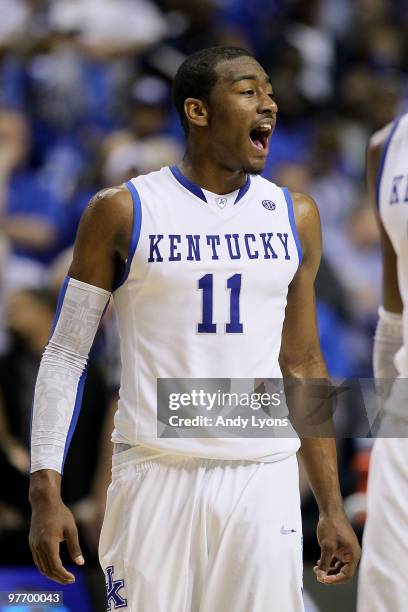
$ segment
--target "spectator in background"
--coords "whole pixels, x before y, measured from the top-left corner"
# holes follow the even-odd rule
[[[16,287],[30,286],[34,287],[42,284],[47,265],[56,253],[57,244],[62,220],[60,204],[46,188],[40,184],[35,174],[28,166],[30,147],[30,135],[25,116],[17,111],[0,109],[0,230],[10,243],[10,253],[4,271],[6,291]]]
[[[336,65],[336,57],[335,38],[321,25],[320,16],[321,0],[309,0],[308,2],[296,1],[294,9],[294,22],[286,28],[286,38],[299,52],[302,59],[298,85],[304,97],[313,105],[320,106],[331,100],[334,92],[334,76]]]
[[[283,40],[279,50],[279,65],[271,68],[270,73],[276,99],[279,109],[278,119],[263,175],[275,181],[277,172],[281,164],[306,164],[314,132],[314,122],[309,103],[301,91],[299,86],[302,61],[299,51],[287,42]]]
[[[78,33],[78,41],[83,51],[97,58],[107,59],[126,53],[144,50],[160,40],[166,32],[166,22],[154,3],[149,0],[52,0],[50,11],[50,21],[56,29]]]
[[[103,186],[121,183],[138,174],[158,170],[163,166],[175,164],[180,158],[182,154],[182,147],[178,138],[170,133],[168,106],[170,102],[170,88],[166,81],[157,77],[145,75],[136,80],[132,87],[127,113],[128,119],[128,128],[116,131],[107,136],[102,145],[102,182]]]
[[[29,459],[28,451],[29,446],[32,398],[41,355],[48,340],[55,310],[56,297],[51,291],[44,289],[26,289],[10,294],[7,306],[7,325],[12,337],[12,342],[6,353],[0,357],[0,457],[10,473],[14,470],[12,491],[0,493],[0,506],[2,501],[18,510],[24,510],[28,519],[29,505],[19,503],[23,498],[27,499]],[[88,516],[84,517],[85,499],[88,510],[92,505],[94,521],[104,510],[100,506],[105,497],[107,482],[104,452],[99,453],[102,428],[112,426],[109,390],[94,354],[90,359],[80,418],[65,465],[64,497],[70,505],[77,503],[81,520],[89,527]],[[85,535],[85,540],[94,545],[96,538]],[[109,438],[104,430],[103,445],[109,444]],[[98,464],[104,465],[101,473],[97,471]],[[90,552],[96,554],[95,546]]]
[[[167,133],[169,128],[169,109],[171,102],[171,96],[170,85],[163,79],[156,76],[146,75],[142,75],[132,84],[128,111],[129,121],[129,125],[137,139],[142,139]]]
[[[361,180],[364,174],[365,152],[366,144],[370,134],[381,126],[393,120],[401,103],[402,85],[400,77],[393,73],[376,75],[373,70],[364,65],[357,64],[350,67],[345,71],[338,82],[338,112],[340,129],[338,135],[340,140],[345,172],[353,179]]]
[[[0,49],[4,48],[22,38],[27,29],[30,12],[29,3],[25,0],[0,0],[0,12],[1,16],[0,23]]]
[[[316,128],[309,154],[308,166],[311,176],[310,194],[319,203],[319,210],[324,230],[324,253],[330,261],[333,234],[344,233],[346,221],[354,204],[357,193],[356,187],[344,170],[340,140],[341,123],[333,120],[322,120]]]
[[[44,44],[28,60],[26,69],[28,90],[30,94],[37,156],[44,165],[44,178],[54,191],[59,188],[65,203],[69,204],[88,164],[98,152],[102,140],[108,132],[118,129],[122,124],[124,117],[122,100],[132,74],[137,68],[140,54],[160,40],[166,31],[166,22],[154,4],[148,0],[51,0],[47,17],[48,36]]]
[[[356,204],[348,214],[344,232],[332,233],[329,259],[336,274],[346,289],[350,303],[356,319],[363,323],[373,322],[377,314],[378,305],[380,301],[381,275],[381,265],[378,245],[379,241],[379,235],[375,220],[363,194],[360,194]]]
[[[183,58],[187,55],[205,47],[220,44],[220,36],[225,30],[219,27],[218,20],[218,13],[216,3],[212,0],[161,0],[160,4],[167,13],[170,25],[168,40],[170,44],[183,54]]]

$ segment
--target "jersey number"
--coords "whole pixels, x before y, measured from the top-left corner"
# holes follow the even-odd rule
[[[203,297],[202,322],[198,324],[198,333],[216,333],[217,329],[217,325],[213,321],[213,274],[209,273],[200,278],[198,282],[198,286],[203,292]],[[235,274],[227,280],[227,289],[230,290],[230,321],[226,324],[225,333],[243,333],[243,325],[240,321],[240,307],[239,302],[241,286],[241,274]]]

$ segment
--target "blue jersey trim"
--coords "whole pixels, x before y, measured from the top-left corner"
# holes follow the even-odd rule
[[[183,175],[178,166],[174,165],[170,167],[170,170],[177,181],[184,187],[192,193],[197,197],[206,203],[208,202],[205,195],[201,188]],[[248,174],[245,184],[240,188],[234,203],[235,204],[246,194],[250,187],[251,183],[250,177]]]
[[[251,185],[251,181],[250,176],[248,173],[245,185],[240,188],[235,201],[234,204],[235,204],[240,200],[241,200],[243,196],[247,193]]]
[[[299,261],[299,266],[301,265],[302,259],[302,249],[296,225],[295,219],[292,199],[288,188],[282,188],[285,198],[287,204],[289,220],[296,245]]]
[[[88,368],[86,368],[82,373],[78,383],[75,403],[73,412],[68,432],[64,449],[64,453],[61,468],[61,476],[63,473],[66,458],[70,445],[76,426],[78,419],[81,407],[84,388]]]
[[[133,207],[133,214],[132,235],[128,255],[124,272],[119,281],[113,286],[113,291],[115,291],[125,283],[127,279],[140,236],[142,217],[142,210],[140,197],[136,188],[131,181],[127,181],[126,185],[130,192],[132,197]]]
[[[377,210],[380,206],[380,189],[382,177],[383,172],[386,159],[387,152],[393,136],[398,126],[400,120],[399,116],[394,122],[390,131],[384,143],[380,158],[380,163],[376,178],[375,191],[375,195]]]
[[[201,188],[186,177],[182,173],[176,165],[170,166],[170,170],[177,181],[184,187],[192,193],[197,197],[206,203],[208,202]]]

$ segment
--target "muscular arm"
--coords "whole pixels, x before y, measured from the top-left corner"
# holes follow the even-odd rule
[[[302,263],[289,288],[281,346],[280,363],[283,376],[297,380],[302,393],[306,411],[315,407],[310,405],[315,398],[317,388],[326,407],[330,390],[327,371],[321,352],[316,317],[314,283],[321,257],[321,230],[317,207],[312,199],[302,194],[292,194],[296,223],[302,247],[303,256]],[[344,515],[338,478],[337,459],[335,443],[332,437],[303,437],[300,431],[301,441],[300,456],[319,508],[320,517],[318,529],[318,537],[322,552],[316,571],[317,578],[324,582],[343,582],[352,577],[359,558],[359,547],[355,536]],[[289,394],[288,401],[291,409]],[[309,398],[312,393],[314,399]],[[294,415],[295,422],[298,416]],[[333,563],[337,565],[335,570]]]
[[[403,342],[402,333],[402,316],[403,306],[398,284],[397,265],[397,257],[390,239],[381,220],[379,212],[379,204],[377,200],[377,182],[379,175],[381,163],[381,157],[386,141],[392,131],[392,124],[388,124],[372,136],[367,149],[366,180],[369,201],[377,221],[380,232],[382,259],[382,281],[383,305],[379,310],[379,317],[376,328],[373,350],[373,368],[375,378],[382,381],[377,383],[382,406],[391,392],[392,384],[398,373],[394,363],[394,359]]]
[[[133,216],[131,195],[126,187],[117,187],[100,192],[92,199],[81,220],[75,244],[73,259],[69,272],[71,278],[108,291],[112,290],[118,262],[124,262],[127,256],[131,235]],[[78,540],[77,530],[71,513],[62,502],[60,495],[61,479],[60,473],[53,469],[40,469],[31,474],[29,495],[32,508],[32,518],[30,534],[30,544],[34,559],[41,572],[54,580],[64,583],[74,581],[74,576],[63,568],[59,555],[59,542],[66,540],[72,559],[79,563],[83,562]]]
[[[289,288],[283,333],[280,360],[283,377],[305,379],[304,392],[306,395],[313,383],[306,382],[315,379],[323,382],[328,379],[328,373],[321,353],[316,318],[314,283],[321,257],[321,234],[319,217],[316,205],[309,197],[299,194],[293,194],[295,216],[303,254],[302,264]],[[326,513],[339,508],[342,504],[338,480],[336,448],[332,438],[303,438],[299,454],[305,466],[310,483],[321,512]],[[306,412],[310,406],[305,406]]]

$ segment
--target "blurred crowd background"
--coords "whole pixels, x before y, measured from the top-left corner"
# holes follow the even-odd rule
[[[0,0],[0,475],[0,564],[31,563],[26,541],[29,512],[27,493],[31,401],[39,361],[50,331],[59,286],[68,269],[75,233],[82,212],[94,191],[181,160],[184,138],[171,102],[171,80],[186,55],[207,46],[228,44],[249,48],[270,74],[279,108],[278,122],[264,176],[293,190],[309,193],[318,203],[323,225],[324,255],[316,286],[321,343],[332,377],[371,377],[371,348],[381,289],[381,262],[376,222],[368,204],[364,182],[365,150],[369,136],[405,109],[408,92],[408,12],[404,1],[383,0]],[[96,565],[96,546],[109,474],[111,420],[115,408],[120,369],[115,322],[112,313],[108,313],[94,348],[82,413],[65,469],[64,495],[79,520],[86,554]],[[341,478],[349,512],[358,530],[364,523],[364,495],[370,441],[345,439],[339,443]],[[304,484],[305,555],[315,560],[317,552],[314,536],[315,506]]]

